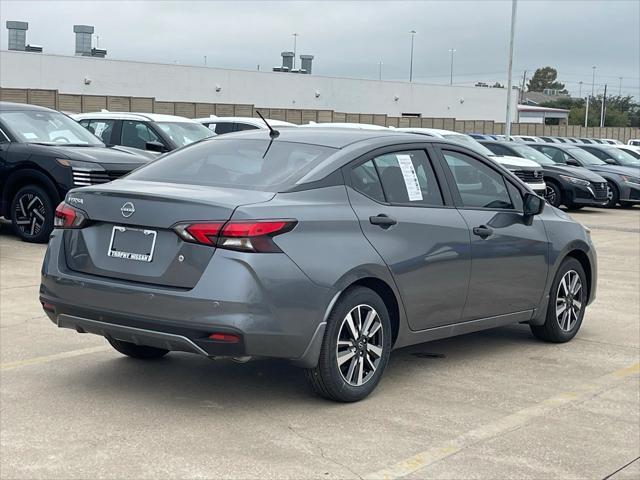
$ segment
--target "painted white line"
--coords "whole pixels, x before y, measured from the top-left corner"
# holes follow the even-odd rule
[[[381,470],[362,477],[369,480],[383,479],[388,480],[401,478],[413,473],[479,442],[487,440],[517,429],[535,419],[547,414],[555,409],[574,402],[586,400],[605,391],[623,379],[640,373],[640,362],[629,367],[618,370],[599,378],[588,384],[582,385],[570,392],[565,392],[473,430],[469,431],[442,445],[428,449]]]
[[[110,350],[110,347],[104,346],[98,346],[96,347],[92,347],[70,351],[44,356],[12,362],[0,364],[0,370],[2,371],[9,370],[32,365],[46,363],[59,360],[90,354],[102,352]]]

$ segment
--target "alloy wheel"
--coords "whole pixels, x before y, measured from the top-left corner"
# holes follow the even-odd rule
[[[44,202],[39,196],[31,192],[27,192],[20,196],[15,203],[15,223],[18,229],[26,236],[35,236],[39,234],[44,226],[46,211]]]
[[[569,270],[564,275],[558,287],[556,298],[556,319],[561,330],[567,332],[572,330],[578,320],[581,310],[583,302],[583,294],[582,283],[579,274],[574,270]]]
[[[611,202],[613,198],[613,191],[610,185],[608,183],[607,185],[607,198],[609,202]]]
[[[382,357],[384,344],[382,322],[376,310],[368,305],[362,304],[353,308],[344,318],[340,327],[336,347],[338,368],[343,379],[352,386],[361,386],[370,380],[374,375]]]
[[[548,203],[556,208],[559,204],[555,189],[548,185],[546,187],[545,193],[545,197]]]

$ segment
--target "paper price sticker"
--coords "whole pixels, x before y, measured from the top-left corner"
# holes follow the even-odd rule
[[[409,201],[422,201],[423,197],[417,176],[410,155],[404,154],[397,154],[396,156],[402,173],[408,196]]]

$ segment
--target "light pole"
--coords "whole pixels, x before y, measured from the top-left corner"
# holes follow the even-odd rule
[[[454,84],[453,83],[453,72],[454,58],[454,54],[456,51],[456,49],[452,49],[454,48],[448,50],[451,54],[450,69],[450,85]]]
[[[506,118],[505,125],[505,134],[508,141],[510,139],[511,129],[512,94],[512,79],[513,57],[515,30],[515,25],[517,9],[517,0],[512,0],[511,25],[510,40],[508,64],[507,100]]]
[[[379,79],[381,82],[382,78],[382,70],[383,62],[381,59],[379,62]]]
[[[618,77],[619,81],[619,96],[621,96],[622,87],[622,83],[623,77]]]
[[[414,39],[416,33],[417,33],[414,29],[409,32],[411,35],[411,44],[410,61],[410,65],[409,80],[410,84],[412,82],[413,72],[413,65],[414,45]]]
[[[294,42],[293,51],[294,55],[293,60],[293,69],[295,69],[296,65],[296,57],[297,41],[297,37],[300,35],[297,33],[293,33],[292,35],[294,38]]]
[[[579,83],[579,93],[578,97],[581,98],[582,98],[582,94],[581,96],[583,82],[581,80]]]
[[[592,68],[593,72],[592,81],[592,89],[591,96],[593,97],[595,93],[595,78],[596,66],[593,66]]]

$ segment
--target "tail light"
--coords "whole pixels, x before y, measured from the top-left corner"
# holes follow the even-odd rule
[[[75,208],[64,202],[61,202],[56,209],[54,216],[54,228],[73,229],[82,228],[86,223],[88,219],[85,213],[80,210]]]
[[[183,223],[173,226],[176,233],[185,241],[227,249],[248,252],[271,253],[281,251],[273,240],[274,236],[291,231],[298,221],[292,220],[253,220],[248,221],[209,222]]]

